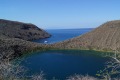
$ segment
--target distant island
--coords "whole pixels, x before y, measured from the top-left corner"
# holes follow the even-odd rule
[[[103,51],[107,51],[120,50],[120,20],[112,21],[107,22],[103,24],[97,28],[92,31],[82,35],[75,38],[70,39],[65,41],[52,44],[44,44],[36,43],[29,40],[33,40],[37,39],[50,37],[51,35],[45,31],[32,24],[25,23],[14,21],[12,21],[0,19],[0,45],[1,57],[4,58],[14,57],[19,56],[26,52],[39,50],[56,49],[70,49],[87,50],[92,50]]]

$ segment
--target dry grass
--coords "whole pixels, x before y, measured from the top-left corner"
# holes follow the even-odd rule
[[[30,76],[26,76],[25,77],[26,69],[24,67],[20,66],[18,65],[20,64],[14,64],[9,62],[11,61],[8,60],[1,60],[0,63],[0,80],[46,80],[48,80],[44,78],[44,75],[42,71],[40,74],[38,74],[28,77]],[[87,76],[77,75],[73,75],[75,76],[71,76],[65,80],[98,80],[96,78],[86,75]],[[27,78],[29,77],[30,78],[29,79]],[[58,79],[53,79],[56,80]]]
[[[0,80],[46,80],[44,77],[44,75],[41,71],[41,73],[36,75],[30,76],[25,76],[25,74],[27,70],[25,67],[19,65],[19,62],[18,64],[12,63],[8,60],[0,60]],[[29,77],[29,79],[27,78]]]
[[[31,79],[34,80],[46,80],[44,77],[44,75],[42,71],[40,74],[33,75]]]
[[[24,67],[17,65],[19,64],[13,65],[13,64],[8,61],[10,60],[4,60],[0,61],[0,78],[3,80],[16,80],[14,79],[18,80],[19,80],[19,79],[24,77],[25,70]]]
[[[9,61],[9,59],[5,59],[3,60],[4,59],[0,60],[0,80],[47,80],[44,76],[43,72],[42,72],[39,74],[38,74],[31,76],[25,76],[26,70],[27,69],[23,67],[18,64],[20,63],[14,64]],[[111,78],[106,77],[108,78],[100,79],[87,75],[85,76],[81,75],[77,74],[79,75],[76,74],[65,79],[68,80],[120,80],[120,78],[116,78],[112,79],[110,74],[112,73],[109,73],[110,77]],[[113,61],[112,64],[116,63],[118,63],[114,65],[108,64],[106,65],[110,67],[107,68],[111,67],[110,68],[112,67],[112,72],[113,74],[113,69],[115,69],[115,72],[120,66],[117,64],[120,64],[120,57],[119,59],[120,56],[118,55],[116,55],[113,57],[114,61],[113,59],[114,63]],[[103,76],[107,76],[109,74],[106,75],[104,72],[105,75]],[[58,79],[52,79],[55,80],[60,80]],[[116,67],[117,65],[117,69]]]
[[[99,79],[86,75],[87,76],[79,75],[73,75],[75,76],[71,76],[66,80],[97,80]]]

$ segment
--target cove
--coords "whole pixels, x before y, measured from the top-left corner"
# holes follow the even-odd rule
[[[54,43],[62,41],[75,37],[79,36],[92,30],[94,29],[92,28],[85,28],[81,29],[51,29],[45,30],[52,35],[50,38],[41,39],[35,40],[32,42],[43,43],[45,42],[43,41],[47,41],[48,44]]]
[[[104,57],[100,54],[105,54],[102,52],[93,51],[75,50],[48,50],[50,51],[35,52],[21,56],[19,60],[21,60],[21,61],[20,65],[23,66],[28,69],[27,73],[25,75],[31,76],[32,75],[39,74],[42,70],[45,75],[45,78],[47,78],[47,80],[51,80],[54,76],[57,79],[61,80],[65,80],[68,77],[77,74],[85,75],[88,74],[88,75],[96,77],[97,70],[98,71],[104,69],[105,63],[110,60],[110,58]],[[47,30],[52,36],[49,38],[41,39],[32,41],[35,42],[40,43],[44,43],[44,41],[47,41],[49,45],[50,44],[55,43],[57,42],[66,40],[83,34],[88,32],[92,30],[94,30],[89,28],[87,29],[59,29]]]
[[[105,63],[111,59],[109,58],[107,58],[100,55],[101,54],[104,52],[91,51],[77,50],[53,50],[49,51],[45,51],[39,52],[35,52],[29,55],[25,55],[19,58],[22,60],[20,64],[21,65],[27,68],[28,70],[26,74],[27,75],[32,75],[40,73],[42,70],[45,75],[45,79],[46,78],[49,80],[53,78],[54,77],[58,79],[63,80],[72,75],[77,74],[85,75],[88,74],[88,75],[96,77],[96,75],[94,75],[98,72],[97,71],[104,69]]]

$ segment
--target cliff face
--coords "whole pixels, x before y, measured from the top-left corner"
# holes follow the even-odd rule
[[[94,30],[92,31],[77,37],[72,39],[67,40],[62,42],[56,43],[50,46],[54,46],[55,48],[66,49],[83,49],[98,50],[102,50],[104,51],[117,50],[115,49],[120,50],[120,20],[115,20],[117,21],[111,21],[103,24]]]
[[[32,40],[37,39],[50,37],[50,34],[49,34],[45,31],[32,24],[22,23],[23,22],[12,21],[0,19],[0,35],[2,35],[12,38],[17,38],[25,40]]]

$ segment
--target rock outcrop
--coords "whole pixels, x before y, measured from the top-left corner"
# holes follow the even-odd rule
[[[33,40],[37,39],[50,37],[52,35],[49,34],[45,31],[39,28],[35,25],[27,23],[18,22],[16,21],[12,21],[0,19],[0,35],[2,35],[12,38],[17,38],[25,40]]]
[[[63,49],[80,49],[95,50],[106,51],[119,50],[120,52],[120,20],[115,20],[117,21],[110,21],[106,23],[102,24],[102,25],[92,31],[82,35],[75,38],[74,38],[61,42],[50,45],[53,46],[54,48]]]

